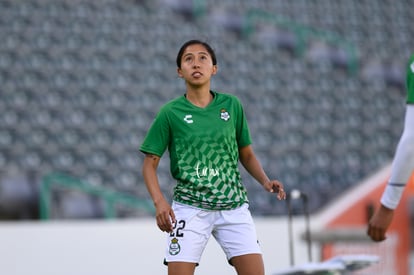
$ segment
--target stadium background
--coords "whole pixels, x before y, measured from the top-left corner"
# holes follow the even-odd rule
[[[149,125],[162,104],[183,93],[183,83],[176,75],[174,60],[179,47],[186,39],[199,38],[206,40],[215,48],[218,57],[219,73],[214,77],[212,89],[236,94],[244,104],[256,151],[268,175],[280,179],[288,190],[298,189],[309,195],[309,211],[313,214],[390,162],[401,132],[405,100],[405,64],[412,51],[414,28],[410,26],[414,17],[414,7],[410,1],[340,0],[298,1],[168,0],[98,0],[54,1],[50,0],[0,1],[0,218],[5,221],[24,221],[45,218],[57,220],[80,219],[104,219],[108,214],[106,193],[127,194],[141,202],[148,202],[149,197],[140,174],[142,159],[138,148]],[[250,196],[252,213],[257,217],[278,217],[286,215],[286,206],[268,195],[243,171],[243,177]],[[152,209],[145,204],[134,203],[116,207],[110,215],[120,218],[148,218]],[[162,189],[169,195],[173,186],[166,157],[159,166]],[[58,173],[46,193],[44,178]],[[45,196],[50,200],[46,216],[42,203]],[[302,212],[301,204],[293,204],[293,212],[298,215]]]

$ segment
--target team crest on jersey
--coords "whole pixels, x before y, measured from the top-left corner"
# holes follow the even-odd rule
[[[173,238],[171,241],[171,242],[169,246],[169,254],[172,255],[176,255],[180,252],[181,248],[177,238]]]
[[[221,109],[220,112],[220,118],[225,121],[228,121],[230,119],[230,115],[225,109]]]

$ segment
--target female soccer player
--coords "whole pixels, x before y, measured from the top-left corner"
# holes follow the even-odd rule
[[[142,170],[145,183],[156,209],[156,219],[159,229],[168,233],[167,240],[165,262],[168,266],[168,275],[186,275],[193,274],[208,240],[212,234],[222,248],[230,264],[234,266],[239,275],[264,275],[264,265],[251,214],[248,208],[248,200],[245,188],[242,183],[238,165],[239,160],[252,177],[260,183],[266,191],[277,194],[278,200],[283,200],[286,196],[281,182],[269,179],[252,149],[250,133],[243,108],[238,98],[232,95],[217,92],[210,89],[211,77],[217,73],[217,62],[215,53],[207,43],[197,40],[190,40],[181,47],[176,58],[178,76],[184,79],[186,89],[185,94],[165,104],[160,110],[152,124],[140,148],[145,155]],[[171,206],[161,192],[157,173],[157,169],[160,159],[168,147],[170,158],[170,171],[176,182]]]
[[[404,125],[404,129],[399,141],[393,161],[390,179],[381,199],[381,204],[379,208],[374,214],[369,223],[367,232],[373,241],[382,241],[386,239],[385,235],[388,228],[392,221],[395,208],[397,207],[405,187],[414,170],[414,55],[412,55],[408,63],[407,70],[407,101]]]

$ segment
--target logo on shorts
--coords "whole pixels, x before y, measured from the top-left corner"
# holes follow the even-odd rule
[[[180,251],[181,249],[177,238],[173,238],[171,241],[171,242],[169,246],[169,254],[172,255],[177,255]]]

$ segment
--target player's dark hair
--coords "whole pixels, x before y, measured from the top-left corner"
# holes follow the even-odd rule
[[[207,51],[210,55],[212,59],[213,65],[216,65],[217,63],[216,56],[214,51],[208,43],[198,40],[194,39],[196,40],[190,40],[184,43],[181,47],[177,55],[176,62],[178,68],[181,68],[181,60],[185,50],[186,50],[187,47],[195,44],[199,44],[205,47]]]

